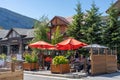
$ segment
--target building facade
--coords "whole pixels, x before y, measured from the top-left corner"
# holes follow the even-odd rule
[[[28,46],[29,41],[33,39],[34,35],[33,36],[34,29],[29,29],[17,28],[13,28],[10,30],[0,30],[1,35],[0,38],[0,53],[4,53],[8,55],[12,53],[13,54],[21,54],[25,51],[27,44]]]
[[[49,23],[50,33],[50,37],[51,39],[54,32],[55,32],[57,27],[59,26],[60,32],[62,34],[64,34],[64,39],[66,37],[65,34],[69,24],[72,23],[73,18],[71,17],[64,17],[60,16],[56,16],[52,18]]]

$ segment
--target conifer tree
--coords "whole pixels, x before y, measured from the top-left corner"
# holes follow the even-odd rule
[[[117,9],[114,7],[113,8],[113,3],[108,11],[108,19],[106,29],[104,35],[105,33],[104,37],[105,41],[105,44],[109,46],[110,47],[112,47],[116,45],[120,47],[119,42],[120,44],[120,24],[119,23],[120,21],[118,21],[118,14],[119,14]]]
[[[94,2],[91,6],[91,8],[89,11],[88,9],[86,15],[84,19],[86,20],[84,20],[85,22],[84,27],[82,27],[81,32],[82,32],[84,36],[83,37],[84,42],[91,43],[91,44],[94,43],[100,43],[101,41],[101,31],[102,33],[101,29],[101,25],[102,27],[101,22],[101,14],[99,12],[99,8],[96,7],[95,3]]]
[[[105,33],[104,37],[105,41],[105,44],[111,48],[114,48],[114,46],[117,50],[117,54],[118,58],[117,56],[118,62],[119,64],[120,62],[120,43],[119,45],[120,41],[120,21],[118,20],[119,10],[118,12],[117,7],[116,9],[113,5],[113,2],[109,10],[108,11],[108,20],[105,32],[104,35]]]
[[[78,1],[78,4],[76,6],[77,8],[75,10],[77,14],[76,13],[73,17],[73,21],[72,24],[70,24],[68,28],[67,33],[70,37],[74,37],[75,39],[80,40],[82,36],[82,32],[81,34],[80,30],[83,25],[82,21],[83,23],[83,13],[81,9],[81,5]]]

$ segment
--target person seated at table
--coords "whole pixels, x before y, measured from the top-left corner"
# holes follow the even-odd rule
[[[73,64],[75,60],[74,56],[71,56],[70,59],[70,63]]]
[[[75,62],[80,62],[79,58],[79,54],[80,53],[76,52],[75,57]]]
[[[74,65],[74,67],[79,73],[82,69],[83,71],[84,66],[79,62],[75,62]]]
[[[86,70],[88,74],[90,74],[91,64],[91,60],[88,60],[87,63],[87,69]]]
[[[82,71],[85,67],[85,60],[86,60],[84,55],[81,55],[80,58],[81,69]]]

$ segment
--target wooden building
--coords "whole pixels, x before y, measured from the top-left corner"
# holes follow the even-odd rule
[[[73,18],[71,17],[67,17],[55,16],[56,17],[52,17],[54,18],[50,20],[52,21],[49,22],[50,33],[51,37],[50,39],[51,39],[53,34],[55,31],[58,25],[60,28],[61,34],[65,34],[65,33],[67,29],[69,24],[72,23]],[[65,35],[64,36],[65,38]]]
[[[117,0],[113,5],[112,7],[116,8],[119,12],[119,16],[120,16],[120,0]],[[107,11],[111,8],[108,8],[106,12],[109,12]],[[120,18],[120,17],[119,17],[119,18]]]
[[[1,37],[0,35],[0,53],[6,53],[8,55],[12,53],[18,54],[22,54],[25,49],[25,48],[30,40],[32,40],[34,36],[33,37],[33,33],[34,29],[29,29],[17,28],[13,28],[10,30],[0,30],[1,35],[0,33]]]

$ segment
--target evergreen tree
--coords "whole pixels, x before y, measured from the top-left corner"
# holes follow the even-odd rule
[[[58,25],[56,29],[56,30],[53,34],[52,40],[52,44],[56,45],[54,44],[58,43],[63,40],[63,34],[60,33],[60,30]]]
[[[104,39],[105,37],[105,42],[110,48],[117,47],[117,54],[118,58],[117,56],[118,62],[119,64],[120,62],[120,43],[119,45],[120,41],[120,21],[118,19],[119,12],[113,5],[113,3],[108,11],[108,20],[106,29],[104,35],[105,33],[104,37],[105,35]]]
[[[47,35],[48,29],[47,22],[48,24],[48,18],[46,16],[42,16],[39,20],[40,21],[36,21],[34,27],[34,39],[31,41],[34,42],[41,40],[48,42],[49,40]]]
[[[84,36],[83,37],[84,42],[91,43],[91,44],[94,43],[101,43],[101,33],[102,35],[101,26],[102,26],[101,21],[101,14],[99,12],[99,8],[96,7],[95,3],[94,3],[90,6],[92,6],[90,10],[87,10],[87,13],[85,17],[85,23],[83,28],[82,26],[81,32],[82,32]]]
[[[67,33],[70,37],[74,37],[75,39],[80,40],[82,36],[81,31],[80,33],[81,28],[83,25],[82,21],[83,23],[83,13],[81,9],[81,5],[78,1],[78,4],[75,6],[78,7],[74,10],[78,13],[73,16],[73,20],[72,24],[70,24],[68,28]]]
[[[113,3],[108,11],[108,18],[107,25],[104,35],[105,33],[104,37],[105,41],[106,42],[104,43],[110,47],[112,47],[116,45],[119,47],[120,47],[120,43],[119,45],[120,41],[120,23],[119,25],[120,21],[118,21],[118,14],[119,14],[118,10],[114,7],[113,8]]]

